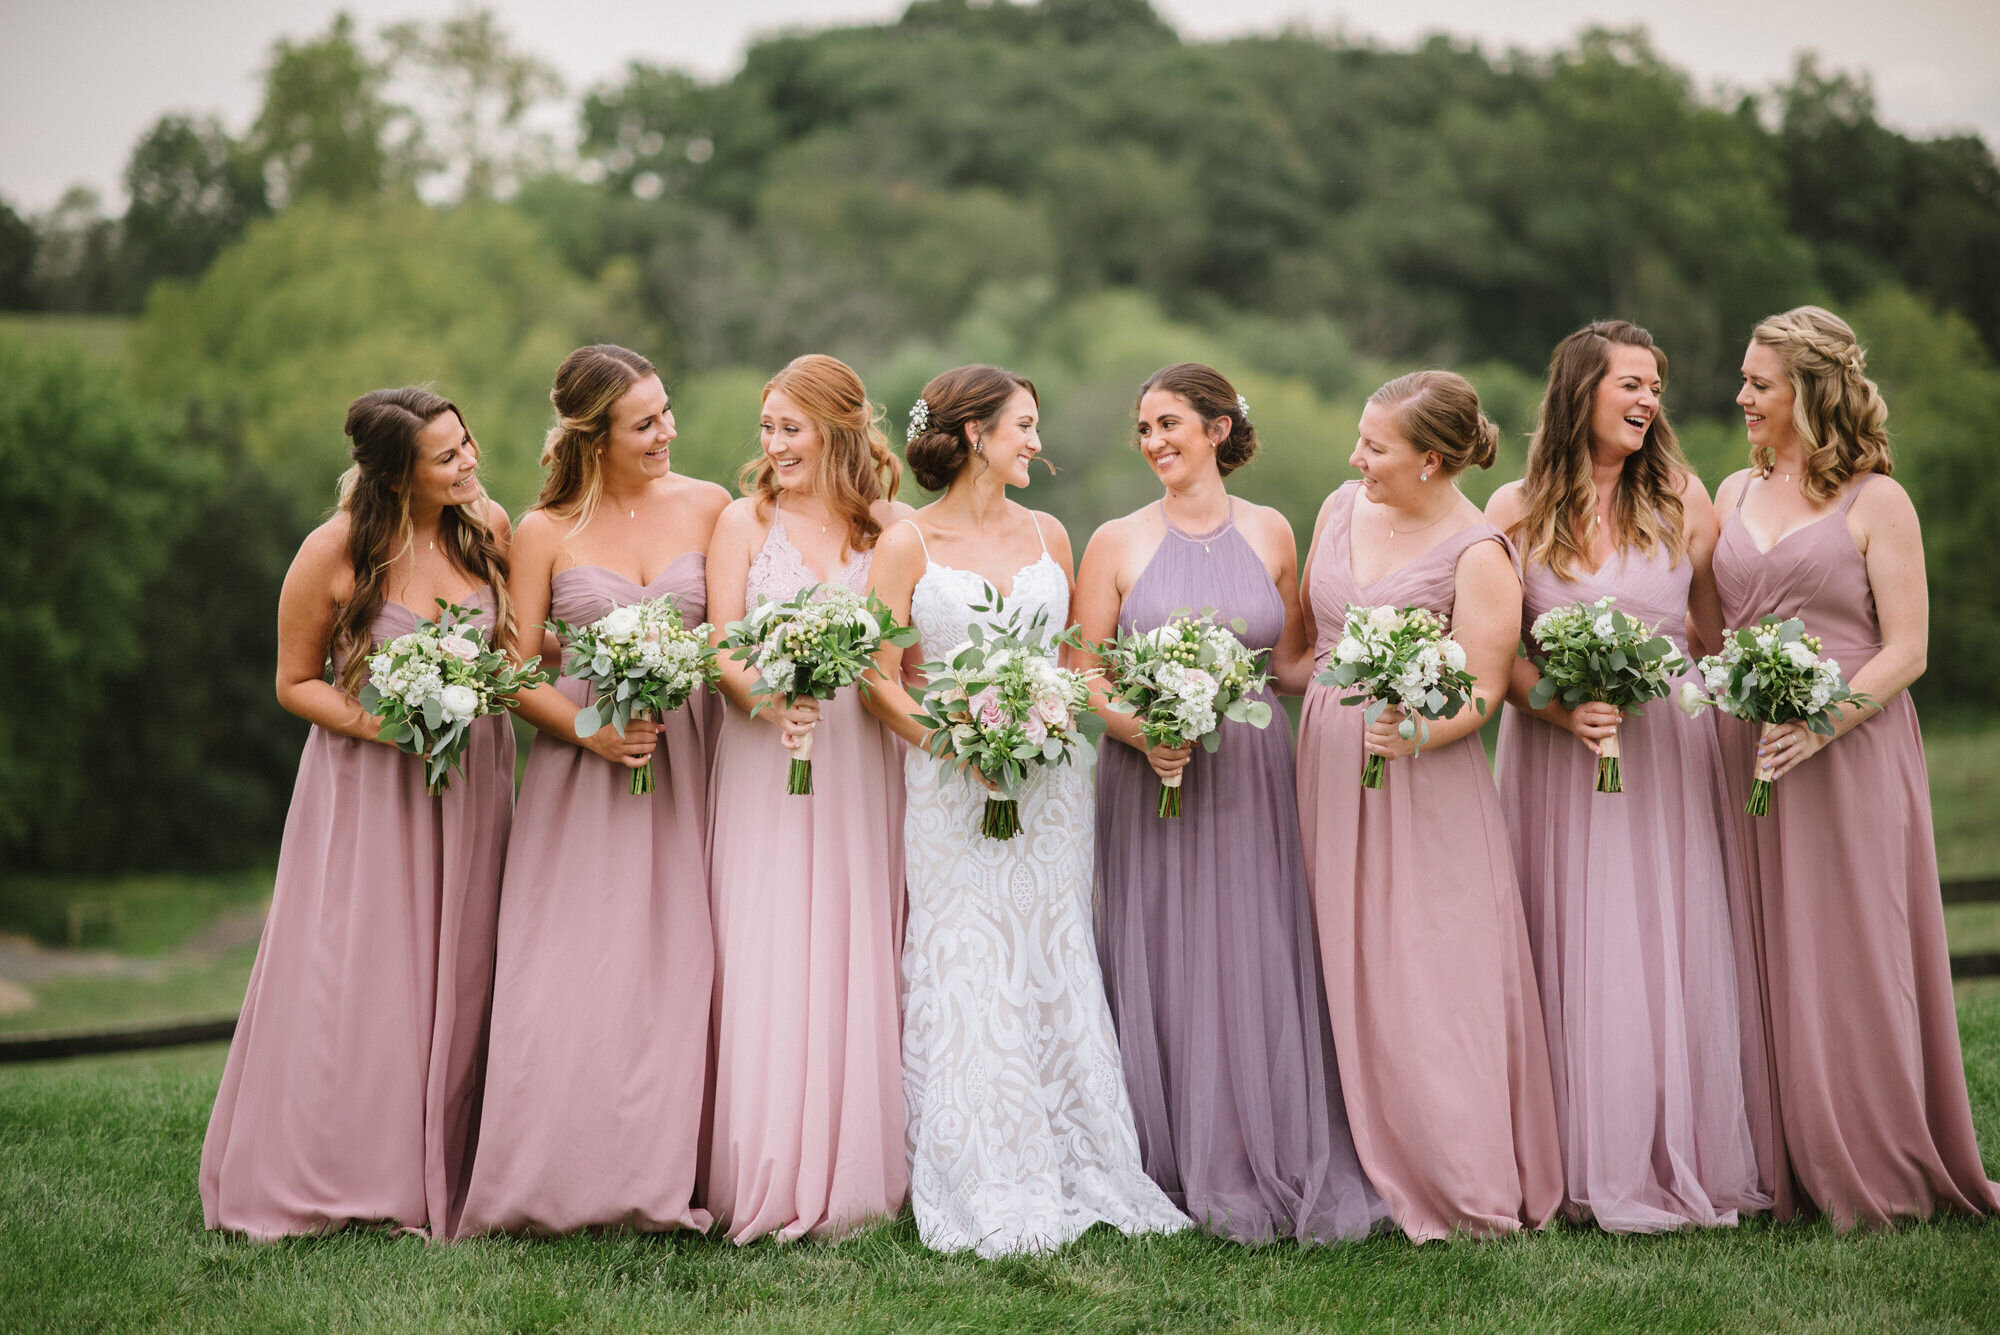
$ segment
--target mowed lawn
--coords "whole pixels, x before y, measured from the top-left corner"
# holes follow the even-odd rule
[[[221,1062],[219,1046],[165,1054],[0,1069],[0,1329],[24,1331],[1066,1331],[1533,1330],[1982,1330],[2000,1327],[2000,1225],[1953,1219],[1838,1237],[1823,1224],[1750,1223],[1733,1230],[1621,1239],[1566,1225],[1529,1238],[1416,1246],[1390,1235],[1334,1248],[1252,1250],[1204,1237],[1128,1239],[1101,1227],[1057,1255],[995,1262],[940,1257],[924,1250],[908,1217],[834,1245],[763,1243],[743,1249],[707,1237],[622,1235],[435,1245],[373,1229],[265,1245],[205,1233],[195,1184],[200,1145]],[[1959,1006],[1969,1075],[1989,1174],[2000,1167],[2000,998],[1980,995]]]

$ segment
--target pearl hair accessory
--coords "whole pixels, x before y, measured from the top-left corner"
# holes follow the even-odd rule
[[[1236,405],[1243,420],[1247,424],[1250,414],[1250,406],[1244,396],[1240,394],[1236,396]]]
[[[928,431],[930,423],[930,410],[927,401],[920,396],[910,408],[906,433],[906,443],[910,442]]]

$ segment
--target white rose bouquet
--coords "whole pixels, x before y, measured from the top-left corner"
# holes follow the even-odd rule
[[[1593,604],[1574,604],[1551,609],[1534,620],[1529,633],[1540,649],[1536,657],[1541,676],[1529,695],[1530,706],[1540,710],[1559,697],[1567,709],[1594,700],[1629,712],[1674,691],[1673,678],[1689,665],[1671,640],[1615,608],[1609,595]],[[1600,742],[1595,792],[1623,793],[1619,739],[1615,733]]]
[[[1873,706],[1872,697],[1849,690],[1834,659],[1820,657],[1820,639],[1806,633],[1802,620],[1767,616],[1755,627],[1725,631],[1722,652],[1701,659],[1698,665],[1707,694],[1703,695],[1690,683],[1682,690],[1681,707],[1692,715],[1711,705],[1732,716],[1761,725],[1805,721],[1813,732],[1832,737],[1839,715],[1836,705],[1846,702]],[[1773,782],[1759,774],[1744,808],[1747,814],[1767,815]]]
[[[1269,685],[1270,675],[1258,672],[1263,652],[1249,650],[1238,637],[1248,628],[1241,618],[1220,626],[1211,615],[1181,613],[1155,629],[1128,633],[1091,648],[1103,660],[1112,691],[1109,708],[1136,715],[1147,745],[1200,745],[1211,754],[1218,748],[1222,718],[1261,728],[1268,727],[1273,714],[1269,703],[1249,698]],[[1181,775],[1163,781],[1155,813],[1162,818],[1178,818],[1182,813]]]
[[[462,762],[472,720],[513,708],[516,691],[550,681],[536,659],[517,667],[507,655],[487,645],[484,630],[472,624],[478,612],[438,599],[440,614],[435,621],[418,620],[416,629],[383,644],[368,660],[368,679],[358,695],[361,706],[384,720],[378,738],[424,758],[427,793],[436,797],[448,787],[450,770]]]
[[[563,672],[591,687],[595,698],[578,712],[574,726],[578,738],[590,737],[609,722],[622,738],[632,718],[657,720],[684,706],[696,690],[718,679],[717,651],[709,642],[710,626],[705,623],[689,628],[673,596],[668,595],[618,607],[587,626],[575,627],[553,618],[544,625],[565,644]],[[630,793],[640,795],[656,791],[655,771],[650,763],[631,772]]]
[[[1484,717],[1485,703],[1474,696],[1475,678],[1467,671],[1464,647],[1450,637],[1444,620],[1424,607],[1349,606],[1330,665],[1314,678],[1321,684],[1353,691],[1340,699],[1345,706],[1367,702],[1365,721],[1371,724],[1393,703],[1406,714],[1398,725],[1399,736],[1421,745],[1429,740],[1428,721],[1453,718],[1471,699]],[[1369,753],[1363,766],[1362,787],[1378,790],[1384,782],[1386,757]]]
[[[786,707],[802,698],[830,699],[841,689],[862,679],[882,643],[909,645],[918,638],[914,628],[899,625],[886,605],[873,594],[865,596],[841,585],[817,584],[806,587],[786,601],[764,600],[743,619],[727,626],[721,647],[732,651],[731,657],[754,666],[760,674],[753,689],[767,697],[757,705],[752,715],[780,700]],[[787,792],[795,796],[812,793],[810,732],[795,751],[788,772]]]
[[[1057,667],[1050,656],[1057,647],[1079,643],[1073,631],[1049,636],[1043,610],[1025,628],[1013,617],[992,632],[976,621],[969,628],[970,638],[946,654],[944,660],[921,665],[928,683],[916,693],[921,710],[913,717],[930,729],[927,750],[948,768],[977,769],[1000,790],[986,801],[980,831],[987,838],[1008,839],[1020,833],[1018,799],[1035,767],[1063,764],[1104,730],[1103,720],[1089,709],[1090,675]],[[1005,614],[1004,602],[996,595],[991,606],[975,605],[975,611]]]

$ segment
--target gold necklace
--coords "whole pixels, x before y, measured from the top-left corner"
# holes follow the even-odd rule
[[[1451,513],[1455,506],[1448,506],[1445,511],[1431,521],[1416,528],[1404,529],[1401,535],[1405,536],[1424,531],[1440,522]],[[1388,530],[1389,536],[1393,539],[1399,536],[1398,530],[1391,524]]]

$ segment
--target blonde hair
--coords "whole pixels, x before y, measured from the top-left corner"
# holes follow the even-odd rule
[[[658,371],[644,356],[620,346],[604,344],[577,348],[560,363],[549,395],[558,422],[547,434],[539,461],[546,472],[536,506],[560,518],[573,520],[572,534],[589,523],[602,492],[603,474],[599,451],[610,434],[612,409],[636,382]]]
[[[845,549],[857,552],[872,549],[882,530],[870,507],[875,501],[894,497],[901,481],[901,463],[891,451],[879,424],[885,411],[870,401],[858,375],[843,362],[822,353],[798,356],[763,386],[760,403],[776,389],[795,402],[817,428],[823,441],[814,487],[829,509],[846,523]],[[739,470],[738,485],[743,495],[756,497],[760,514],[775,504],[780,492],[773,463],[762,452]]]
[[[1893,465],[1886,429],[1888,409],[1875,383],[1865,375],[1865,355],[1849,325],[1822,307],[1807,305],[1768,318],[1756,326],[1751,341],[1770,348],[1779,356],[1795,396],[1791,423],[1805,453],[1801,485],[1810,499],[1823,504],[1832,500],[1851,477],[1872,473],[1891,474]],[[1775,451],[1766,444],[1751,449],[1751,463],[1761,476],[1768,476],[1775,466]]]
[[[1543,564],[1558,579],[1568,579],[1575,564],[1588,562],[1592,518],[1596,517],[1597,493],[1592,477],[1591,428],[1599,387],[1608,373],[1613,346],[1640,347],[1650,352],[1664,386],[1669,361],[1644,328],[1625,321],[1597,321],[1571,333],[1552,352],[1523,480],[1523,517],[1510,531],[1527,561]],[[1611,515],[1602,517],[1619,544],[1649,554],[1663,546],[1676,566],[1686,554],[1681,486],[1692,471],[1661,404],[1653,416],[1639,449],[1625,460],[1613,494]]]
[[[1399,421],[1412,446],[1420,453],[1437,453],[1447,474],[1456,474],[1468,467],[1488,468],[1497,456],[1499,429],[1481,410],[1476,390],[1460,375],[1444,370],[1422,370],[1397,377],[1375,390],[1367,401],[1398,410]]]

